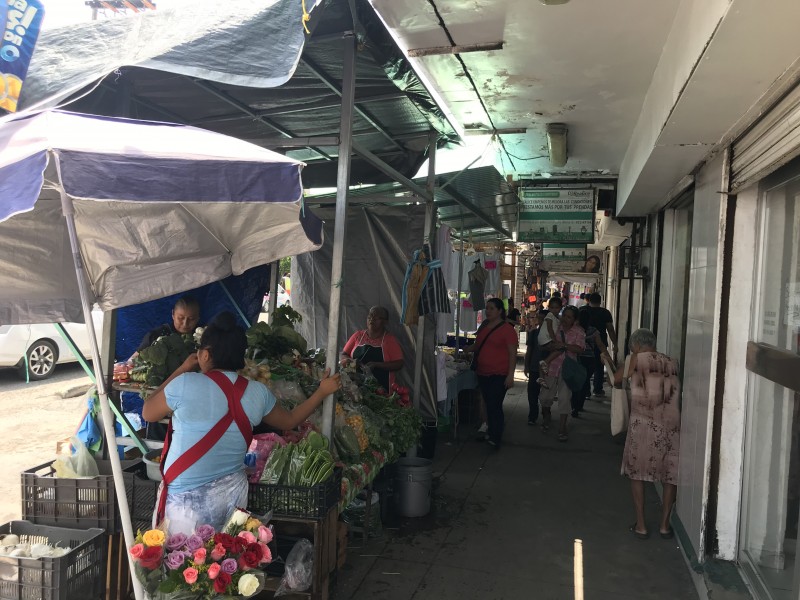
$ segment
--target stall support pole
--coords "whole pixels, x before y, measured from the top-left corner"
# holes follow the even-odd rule
[[[349,186],[352,145],[352,129],[354,106],[356,41],[354,32],[346,32],[343,37],[344,48],[342,94],[340,129],[340,141],[338,150],[337,195],[335,213],[328,332],[328,342],[326,350],[326,366],[332,373],[336,371],[339,356],[338,337],[340,320],[341,288],[343,281],[343,264],[344,242],[346,230],[347,200]],[[332,443],[333,424],[335,405],[334,396],[330,395],[323,400],[322,427],[323,433]]]
[[[126,547],[130,548],[135,541],[119,455],[116,449],[116,438],[106,383],[100,358],[100,351],[92,318],[87,285],[87,278],[80,253],[74,218],[74,209],[72,201],[63,188],[59,157],[54,153],[54,161],[57,169],[62,208],[67,227],[84,316],[91,345],[91,351],[101,409],[104,431],[107,444],[113,445],[109,450],[109,454]],[[132,580],[136,600],[143,600],[144,592],[138,579],[134,576]],[[134,563],[128,552],[126,552],[131,573],[135,573]]]
[[[275,311],[277,307],[278,287],[280,278],[279,269],[280,261],[275,261],[271,263],[270,278],[270,296],[268,310],[270,325],[274,323],[273,319]]]
[[[426,187],[427,195],[423,239],[423,247],[427,242],[432,253],[434,240],[433,239],[434,215],[435,208],[433,199],[436,177],[435,167],[436,149],[438,137],[432,130],[429,134],[428,148],[429,160]],[[415,356],[414,381],[412,402],[415,411],[420,412],[422,382],[422,369],[424,354],[424,344],[426,315],[419,315],[415,340]],[[417,447],[413,446],[405,451],[408,457],[416,457]],[[426,256],[427,261],[432,260],[433,256]],[[434,401],[434,415],[436,410]]]

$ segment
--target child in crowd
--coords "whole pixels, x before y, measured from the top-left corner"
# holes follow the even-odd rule
[[[556,339],[556,331],[559,325],[558,315],[561,310],[563,305],[560,297],[551,297],[548,303],[548,311],[543,323],[539,330],[538,341],[538,345],[543,353],[547,353],[547,357],[539,362],[539,377],[536,382],[543,387],[548,388],[545,377],[548,373],[549,364],[561,353],[560,345]]]

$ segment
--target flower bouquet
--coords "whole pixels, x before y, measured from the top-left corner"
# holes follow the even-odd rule
[[[272,554],[268,546],[273,537],[272,529],[243,509],[236,509],[219,533],[208,525],[200,525],[190,536],[180,533],[168,536],[161,529],[153,529],[137,535],[136,544],[130,548],[137,576],[150,597],[157,600],[191,600],[229,598],[248,598],[263,589],[264,573],[258,569],[272,562]]]

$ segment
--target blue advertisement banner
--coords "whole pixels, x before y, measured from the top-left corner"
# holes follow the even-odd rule
[[[0,19],[5,26],[0,44],[0,108],[10,112],[15,112],[23,84],[39,34],[44,14],[43,3],[39,0],[7,0],[7,5],[0,9],[0,17],[6,12],[5,18]]]

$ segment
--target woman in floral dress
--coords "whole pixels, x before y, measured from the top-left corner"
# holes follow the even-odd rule
[[[630,380],[631,411],[621,470],[621,474],[629,476],[637,522],[629,528],[637,538],[645,539],[649,536],[644,513],[644,481],[659,481],[663,484],[662,512],[659,529],[661,537],[669,540],[674,534],[669,522],[677,491],[680,435],[680,386],[677,361],[656,351],[656,338],[650,330],[640,329],[632,334],[629,342],[631,354],[625,366],[618,370],[615,376],[615,385],[620,385],[624,379]]]

